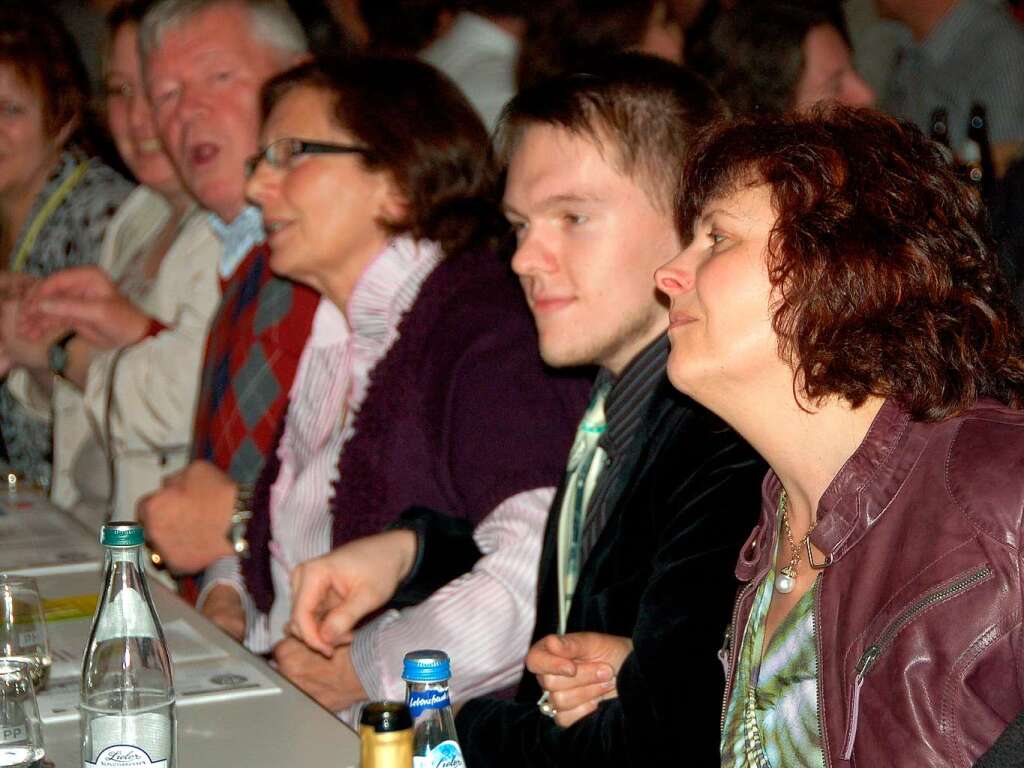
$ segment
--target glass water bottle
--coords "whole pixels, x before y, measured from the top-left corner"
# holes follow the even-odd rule
[[[87,768],[140,767],[175,768],[175,701],[171,665],[164,636],[148,588],[142,564],[143,529],[135,522],[114,522],[102,526],[101,542],[105,548],[104,585],[96,611],[82,669],[80,711],[83,767]]]
[[[413,717],[414,733],[413,768],[465,768],[465,763],[457,738],[449,693],[450,659],[444,652],[435,650],[409,652],[404,658],[403,678],[407,684],[407,704]]]

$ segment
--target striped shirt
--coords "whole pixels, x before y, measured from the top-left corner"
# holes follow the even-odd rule
[[[332,519],[327,507],[332,486],[338,478],[338,456],[354,433],[353,420],[365,398],[370,376],[397,338],[399,321],[416,299],[420,286],[443,256],[432,243],[399,237],[372,262],[355,286],[347,308],[348,319],[330,300],[321,300],[292,388],[285,430],[278,449],[281,469],[270,491],[271,571],[276,598],[269,614],[260,614],[246,593],[236,558],[228,558],[210,566],[200,604],[215,583],[229,583],[241,593],[247,616],[246,647],[263,654],[280,641],[291,610],[289,576],[295,564],[330,552]],[[554,489],[548,488],[524,492],[502,502],[478,525],[474,535],[484,556],[472,571],[415,608],[384,613],[357,631],[351,657],[369,698],[404,698],[401,656],[412,647],[443,647],[456,659],[452,687],[459,698],[507,687],[518,680],[534,621],[533,599],[542,531]],[[343,409],[324,408],[324,403],[345,403]]]
[[[589,496],[588,507],[582,533],[580,561],[582,565],[602,532],[607,521],[610,507],[609,490],[621,475],[632,471],[632,467],[623,467],[622,463],[657,386],[664,376],[669,344],[667,334],[662,334],[637,355],[621,373],[617,380],[609,370],[603,369],[599,372],[594,387],[595,391],[602,386],[613,384],[605,403],[606,427],[598,443],[603,455],[604,466]]]
[[[893,114],[910,120],[927,133],[930,129],[931,115],[940,106],[948,111],[950,144],[959,153],[965,143],[970,110],[973,104],[981,104],[986,109],[990,142],[996,143],[1024,141],[1024,29],[1011,15],[1005,3],[996,4],[988,0],[960,0],[931,31],[925,40],[915,44],[909,37],[897,48],[895,62],[882,96],[882,107]]]

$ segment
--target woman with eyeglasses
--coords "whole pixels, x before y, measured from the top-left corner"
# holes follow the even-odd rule
[[[669,379],[730,423],[768,460],[761,519],[740,555],[736,573],[743,583],[722,657],[728,671],[721,746],[723,766],[970,766],[1024,708],[1022,512],[1024,501],[1024,336],[987,236],[983,205],[918,129],[871,111],[837,107],[814,115],[722,126],[697,147],[684,177],[676,221],[691,243],[655,276],[658,287],[671,298]]]
[[[413,60],[359,57],[305,64],[270,81],[263,90],[262,152],[249,163],[248,197],[261,208],[274,270],[323,294],[292,390],[283,433],[253,494],[247,559],[218,562],[208,571],[200,605],[216,622],[259,654],[272,651],[282,672],[333,711],[362,700],[402,696],[402,655],[412,647],[445,647],[457,661],[455,684],[464,695],[508,686],[517,676],[515,648],[526,647],[533,609],[517,598],[531,593],[543,524],[588,388],[582,378],[549,376],[540,362],[531,318],[510,267],[491,247],[497,213],[490,199],[489,139],[479,119],[454,85],[430,66]],[[426,511],[440,511],[476,528],[486,554],[470,576],[415,608],[379,615],[329,660],[285,634],[290,607],[289,574],[296,565],[353,539],[380,532],[401,518],[410,526]],[[491,613],[472,610],[487,604],[508,609]]]
[[[104,64],[106,114],[111,135],[126,166],[140,183],[116,212],[105,235],[98,265],[62,270],[41,281],[28,292],[20,310],[20,327],[7,337],[8,349],[20,367],[10,375],[9,387],[16,396],[52,418],[56,449],[51,498],[92,527],[105,518],[134,519],[137,498],[161,487],[162,479],[183,466],[190,454],[192,422],[206,329],[220,295],[216,266],[220,247],[202,212],[182,184],[157,135],[144,89],[138,50],[138,27],[152,0],[128,0],[115,6],[107,19],[108,37]],[[53,347],[46,343],[47,327],[71,328],[58,344],[62,359],[55,359]]]

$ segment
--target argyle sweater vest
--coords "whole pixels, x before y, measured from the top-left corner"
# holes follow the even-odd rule
[[[269,268],[269,247],[261,243],[253,248],[223,287],[222,300],[210,326],[198,400],[194,432],[194,457],[209,460],[239,483],[254,483],[263,467],[283,419],[289,393],[319,300],[319,294],[309,288],[275,276]]]
[[[446,258],[423,283],[416,300],[400,322],[398,338],[370,374],[369,389],[353,423],[354,433],[340,453],[338,477],[331,500],[333,546],[383,530],[411,507],[428,507],[476,523],[506,499],[524,491],[558,485],[578,421],[586,405],[593,371],[551,371],[540,360],[534,325],[518,283],[506,262],[487,251]],[[268,548],[270,537],[269,491],[281,466],[274,449],[256,487],[247,535],[253,554],[241,564],[248,591],[261,611],[268,611],[274,599]]]

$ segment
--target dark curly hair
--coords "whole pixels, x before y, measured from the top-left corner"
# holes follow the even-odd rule
[[[938,421],[960,413],[981,397],[991,397],[1018,408],[1024,403],[1024,364],[1021,327],[988,235],[984,208],[977,194],[960,180],[939,149],[915,127],[872,110],[830,106],[806,115],[723,124],[709,132],[690,156],[677,200],[677,226],[685,241],[692,239],[692,226],[709,200],[749,185],[767,184],[777,219],[768,242],[768,272],[776,293],[772,319],[783,357],[793,365],[799,385],[812,401],[838,394],[856,407],[869,396],[895,397],[919,420]]]
[[[402,220],[382,222],[393,234],[408,232],[414,237],[436,240],[448,256],[493,238],[501,219],[494,199],[489,137],[479,117],[454,84],[434,68],[415,59],[368,55],[314,60],[287,71],[266,82],[262,92],[262,112],[264,121],[282,97],[297,87],[309,87],[325,91],[333,98],[334,120],[371,150],[362,160],[367,169],[389,172],[407,201],[407,214]]]

